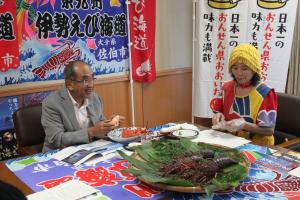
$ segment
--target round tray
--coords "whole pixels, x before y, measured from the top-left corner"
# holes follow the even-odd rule
[[[178,192],[189,193],[205,193],[205,190],[201,186],[191,187],[176,186],[164,184],[157,183],[153,183],[145,180],[140,180],[143,182],[151,186],[160,190],[165,190]]]
[[[189,193],[205,193],[205,191],[204,187],[200,186],[188,187],[181,186],[177,186],[160,183],[155,183],[148,181],[144,179],[139,179],[143,182],[155,188],[162,190],[166,190],[178,192]],[[249,171],[249,169],[250,163],[246,160],[243,161],[245,162],[240,162],[239,164],[244,166],[248,168]],[[136,159],[138,159],[144,161],[138,154],[137,152],[134,152],[131,156]],[[222,189],[217,190],[219,189],[214,190],[214,192],[226,191],[232,188],[227,188],[226,190]],[[225,147],[220,145],[216,145],[216,146],[228,149],[228,147]],[[132,166],[129,162],[129,168],[134,166]]]

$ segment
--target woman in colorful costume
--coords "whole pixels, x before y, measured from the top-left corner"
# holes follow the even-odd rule
[[[273,136],[277,112],[277,101],[276,94],[273,88],[271,88],[261,81],[261,77],[260,56],[258,50],[250,44],[240,44],[232,50],[229,61],[228,70],[234,79],[224,83],[221,97],[212,99],[211,103],[211,107],[215,114],[212,119],[213,128],[227,130],[239,136],[244,137],[253,141],[253,143],[261,145],[274,145],[274,136]]]

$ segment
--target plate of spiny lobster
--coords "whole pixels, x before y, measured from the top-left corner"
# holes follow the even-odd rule
[[[129,162],[129,169],[123,171],[126,173],[130,173],[135,175],[142,181],[156,188],[163,190],[192,193],[198,193],[205,192],[210,195],[213,192],[227,190],[237,186],[236,184],[241,180],[246,177],[248,173],[249,163],[240,152],[234,149],[230,149],[226,147],[213,145],[202,143],[195,143],[185,138],[179,140],[153,141],[149,144],[138,146],[136,147],[135,152],[132,156],[128,156],[119,151],[120,155]],[[170,151],[166,148],[174,149]],[[147,156],[147,150],[149,153]]]

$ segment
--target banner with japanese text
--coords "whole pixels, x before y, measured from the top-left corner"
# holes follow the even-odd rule
[[[4,130],[12,129],[13,127],[13,121],[12,116],[15,111],[20,108],[20,101],[19,97],[15,96],[12,96],[8,97],[1,97],[0,100],[0,131]]]
[[[131,48],[131,63],[133,80],[140,82],[150,82],[156,80],[155,59],[155,32],[156,4],[156,0],[131,0],[129,5],[129,9],[130,29],[130,36],[132,45]]]
[[[0,161],[3,160],[10,159],[15,157],[18,156],[18,147],[16,139],[16,135],[14,133],[14,129],[13,120],[12,116],[15,111],[20,108],[21,104],[20,98],[17,96],[11,96],[9,97],[0,97]]]
[[[27,94],[24,95],[24,106],[35,105],[43,102],[43,100],[49,96],[53,91],[47,91],[43,92],[39,92]]]
[[[20,60],[19,75],[20,83],[38,81],[53,80],[62,79],[64,67],[71,61],[76,60],[82,60],[90,64],[95,75],[100,75],[116,73],[123,73],[128,71],[128,56],[127,12],[125,0],[29,0],[9,1],[16,6],[17,19],[16,22],[18,27],[17,34],[20,50]],[[0,80],[6,79],[7,74],[5,73],[0,75]],[[7,52],[1,45],[1,52]],[[8,0],[1,0],[0,2],[8,3]],[[1,85],[7,85],[4,81]]]
[[[45,154],[36,154],[32,156],[22,157],[7,161],[6,164],[13,173],[29,187],[35,192],[37,192],[54,187],[70,180],[79,180],[99,190],[104,195],[99,199],[108,200],[114,200],[123,199],[138,200],[142,199],[153,200],[162,199],[163,196],[166,196],[167,191],[162,191],[154,188],[144,183],[137,178],[129,174],[123,173],[122,170],[127,169],[128,165],[127,161],[116,157],[111,158],[93,165],[80,165],[76,167],[70,164],[51,158],[52,151],[50,151]]]
[[[227,70],[229,57],[231,50],[240,43],[249,43],[255,46],[259,50],[261,57],[262,80],[272,87],[278,92],[284,92],[286,82],[292,43],[297,4],[298,0],[233,0],[217,0],[203,0],[195,2],[196,12],[195,20],[194,59],[193,73],[194,77],[193,86],[193,116],[204,117],[212,117],[212,112],[209,103],[212,98],[219,95],[223,84],[226,81],[232,79]]]
[[[0,0],[0,58],[0,85],[5,85],[18,83],[20,74],[19,68],[20,64],[19,58],[19,54],[17,29],[16,6],[15,1],[9,0]]]

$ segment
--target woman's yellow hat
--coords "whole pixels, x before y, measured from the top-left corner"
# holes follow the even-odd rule
[[[249,68],[260,76],[261,76],[260,57],[260,55],[258,51],[253,45],[249,44],[239,44],[239,45],[235,47],[232,51],[230,55],[228,69],[229,73],[233,73],[231,71],[232,66],[237,63],[241,63],[247,65]]]

